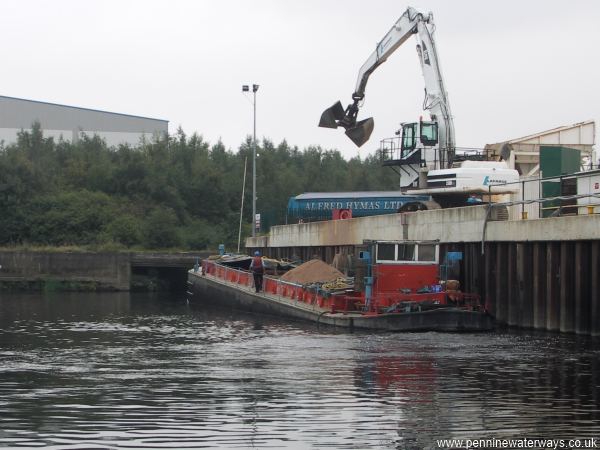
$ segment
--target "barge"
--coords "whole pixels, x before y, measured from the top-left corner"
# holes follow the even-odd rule
[[[255,292],[252,273],[239,267],[229,267],[214,260],[203,260],[201,264],[188,272],[188,283],[194,302],[305,321],[351,330],[358,329],[376,331],[485,331],[493,328],[493,319],[486,311],[478,295],[460,292],[456,281],[443,279],[449,265],[439,263],[439,244],[430,242],[401,242],[382,241],[368,243],[360,255],[355,279],[360,282],[352,287],[331,283],[306,283],[302,284],[284,280],[274,275],[264,275],[263,292]]]

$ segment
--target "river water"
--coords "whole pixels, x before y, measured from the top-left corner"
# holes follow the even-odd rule
[[[578,439],[600,438],[600,348],[597,341],[573,336],[509,331],[476,334],[424,333],[392,334],[350,334],[282,320],[206,310],[175,294],[0,294],[0,448],[146,448],[439,449],[437,439],[519,438]]]

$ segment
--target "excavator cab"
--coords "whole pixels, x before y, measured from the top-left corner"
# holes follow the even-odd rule
[[[407,123],[403,123],[399,135],[401,132],[401,149],[402,157],[408,156],[411,152],[417,148],[428,147],[435,147],[438,143],[438,126],[437,122],[431,121],[419,121],[421,122]]]
[[[417,186],[420,175],[427,166],[427,160],[437,160],[436,155],[439,151],[439,143],[438,122],[434,120],[426,121],[421,119],[417,122],[402,123],[400,128],[395,133],[395,137],[384,139],[380,141],[379,153],[384,166],[392,167],[401,176],[400,187],[404,188]]]

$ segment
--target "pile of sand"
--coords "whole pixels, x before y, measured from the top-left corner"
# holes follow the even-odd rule
[[[285,273],[280,279],[284,281],[300,284],[306,284],[318,282],[326,282],[336,280],[337,278],[344,277],[344,274],[331,266],[318,259],[313,259]]]

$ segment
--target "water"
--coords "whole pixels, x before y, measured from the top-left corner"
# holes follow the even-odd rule
[[[157,295],[101,294],[0,294],[0,447],[23,448],[252,448],[411,449],[438,448],[435,440],[454,438],[600,438],[600,347],[591,339],[545,334],[507,332],[475,334],[414,333],[404,334],[348,334],[285,321],[203,310],[172,294]]]

